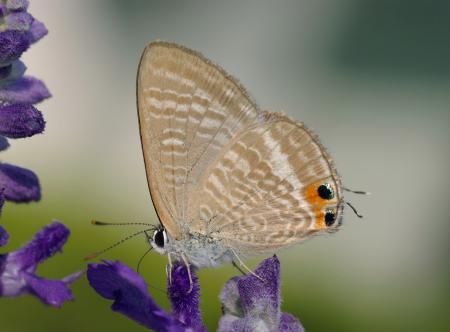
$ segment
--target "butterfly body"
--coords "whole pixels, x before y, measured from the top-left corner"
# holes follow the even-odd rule
[[[173,253],[177,260],[182,260],[182,256],[186,257],[190,264],[198,268],[209,267],[217,267],[226,262],[229,262],[233,259],[232,254],[223,243],[212,237],[199,234],[188,234],[185,239],[179,240],[169,239],[167,251]]]
[[[343,210],[342,184],[330,156],[317,137],[304,124],[279,113],[261,111],[241,85],[221,68],[196,52],[172,43],[154,42],[145,49],[138,69],[137,88],[137,99],[141,138],[147,177],[152,199],[167,240],[152,244],[160,253],[184,260],[197,267],[212,267],[233,259],[238,255],[247,256],[269,253],[298,243],[316,234],[331,233],[340,228]]]

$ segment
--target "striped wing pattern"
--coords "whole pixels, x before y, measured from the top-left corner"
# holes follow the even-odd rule
[[[161,42],[149,44],[143,54],[138,72],[137,91],[141,135],[148,180],[153,200],[162,222],[171,235],[177,238],[184,232],[188,222],[186,215],[188,198],[207,168],[227,143],[239,132],[256,121],[258,114],[255,104],[247,97],[243,89],[220,69],[198,54],[180,46]]]
[[[168,233],[180,240],[188,231],[216,237],[241,253],[260,253],[298,242],[312,234],[337,229],[339,222],[328,228],[324,222],[325,211],[332,210],[338,213],[341,195],[339,178],[327,153],[316,137],[302,124],[277,113],[261,112],[240,85],[222,69],[199,54],[175,44],[157,42],[149,45],[144,52],[139,66],[137,87],[140,128],[148,181],[152,197],[159,216]],[[330,183],[336,194],[333,199],[324,200],[317,196],[317,186],[323,183]]]
[[[262,253],[297,243],[313,234],[323,232],[331,232],[337,229],[339,222],[330,227],[325,225],[324,216],[326,211],[331,210],[337,213],[339,203],[340,185],[337,175],[326,152],[313,134],[301,124],[279,114],[266,113],[264,122],[240,134],[210,167],[203,180],[190,199],[189,212],[191,220],[201,220],[201,223],[195,223],[196,231],[213,234],[227,242],[229,246],[242,253]],[[317,194],[317,187],[323,183],[329,183],[338,195],[329,200],[321,199]]]

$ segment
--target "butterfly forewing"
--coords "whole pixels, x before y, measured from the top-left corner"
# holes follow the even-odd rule
[[[138,110],[140,122],[140,129],[148,182],[154,204],[162,223],[173,237],[179,238],[183,235],[190,223],[195,222],[187,217],[188,197],[192,195],[207,167],[215,161],[222,150],[238,133],[256,122],[259,114],[255,105],[249,98],[243,88],[220,68],[197,53],[175,44],[157,42],[149,45],[143,53],[138,71],[137,88]]]

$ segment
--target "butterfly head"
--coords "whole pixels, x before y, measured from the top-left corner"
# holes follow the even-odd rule
[[[154,249],[156,251],[161,254],[166,254],[167,248],[169,241],[166,230],[163,226],[161,226],[154,230],[152,237],[148,237],[148,240],[150,244]]]

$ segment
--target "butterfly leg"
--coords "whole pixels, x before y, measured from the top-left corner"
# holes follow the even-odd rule
[[[249,273],[264,282],[264,279],[256,274],[247,266],[245,264],[240,258],[235,251],[231,248],[228,249],[233,253],[233,254],[237,260],[240,266],[241,267]]]
[[[182,260],[186,267],[188,274],[189,281],[190,285],[188,292],[189,295],[193,289],[193,283],[190,266],[189,262],[184,254],[185,253],[181,253],[181,256]]]
[[[168,260],[168,264],[166,266],[166,271],[167,277],[169,281],[169,285],[173,284],[172,283],[172,278],[171,274],[173,266],[172,262],[171,253],[167,253]]]
[[[238,264],[234,259],[232,262],[232,264],[242,275],[246,275],[246,273]]]

